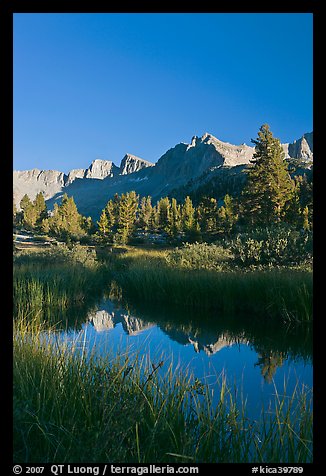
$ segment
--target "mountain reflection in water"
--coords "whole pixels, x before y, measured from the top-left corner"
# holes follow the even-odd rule
[[[216,334],[207,330],[199,334],[198,330],[175,328],[169,324],[165,326],[161,323],[159,327],[170,339],[182,345],[186,345],[191,344],[196,352],[204,351],[208,355],[214,354],[223,348],[228,347],[236,343],[249,344],[249,340],[244,337],[235,339],[226,334],[219,336],[216,341]],[[93,325],[95,330],[98,332],[108,331],[115,328],[120,322],[123,330],[129,336],[136,335],[157,325],[157,323],[147,321],[129,314],[126,309],[118,309],[112,301],[108,301],[102,305],[100,310],[90,313],[88,317],[89,322]]]
[[[145,306],[140,303],[117,303],[104,298],[97,306],[80,315],[73,326],[71,320],[61,321],[61,329],[52,335],[58,343],[66,342],[71,350],[80,351],[106,359],[116,355],[123,359],[144,358],[150,367],[162,361],[164,365],[158,370],[163,379],[170,364],[177,373],[182,369],[186,369],[197,379],[214,388],[221,373],[225,374],[230,384],[235,386],[247,401],[246,407],[252,417],[257,418],[263,405],[267,407],[276,391],[290,395],[298,384],[312,388],[312,326],[297,326],[293,327],[267,322],[264,315],[260,320],[247,315],[228,316],[214,313],[201,313],[169,306]],[[213,396],[218,402],[218,390]]]
[[[99,305],[97,310],[92,311],[87,315],[86,322],[92,325],[97,333],[111,331],[120,323],[124,333],[128,336],[135,336],[152,328],[159,328],[168,339],[184,346],[192,345],[193,349],[196,353],[204,352],[208,356],[215,354],[224,348],[236,345],[249,346],[258,354],[258,366],[264,365],[267,361],[281,364],[287,359],[295,360],[302,359],[308,363],[312,362],[312,341],[311,326],[298,326],[294,327],[275,325],[271,322],[267,323],[251,319],[247,316],[230,316],[211,314],[199,314],[191,311],[183,312],[178,309],[157,307],[120,305],[110,300],[103,300]]]

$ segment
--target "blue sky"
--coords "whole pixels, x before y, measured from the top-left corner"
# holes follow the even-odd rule
[[[264,123],[269,124],[275,136],[283,142],[290,142],[313,129],[312,116],[312,14],[289,13],[285,14],[262,13],[258,14],[183,13],[81,14],[27,14],[14,14],[14,169],[23,170],[33,168],[58,170],[66,172],[73,168],[85,168],[96,158],[112,160],[117,166],[126,152],[154,162],[168,149],[180,142],[190,142],[192,136],[209,132],[224,141],[239,144],[257,137],[258,128]]]

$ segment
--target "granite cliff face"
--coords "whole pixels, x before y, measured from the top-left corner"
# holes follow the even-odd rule
[[[290,144],[284,144],[283,147],[285,151],[287,157],[293,158],[308,162],[313,160],[313,132],[305,134],[299,139]]]
[[[114,162],[103,160],[97,159],[92,162],[92,164],[85,171],[84,178],[88,178],[103,179],[107,177],[112,177],[116,174],[119,173],[119,168],[112,163]]]
[[[39,191],[44,193],[49,208],[53,207],[54,203],[61,200],[63,193],[73,196],[79,211],[83,214],[98,219],[100,213],[109,199],[116,193],[120,194],[134,189],[140,196],[151,195],[156,200],[185,185],[192,181],[201,180],[206,181],[212,174],[218,176],[226,171],[232,170],[235,174],[247,167],[254,153],[254,148],[245,144],[235,145],[221,141],[209,133],[205,133],[202,137],[194,136],[190,143],[180,143],[167,151],[155,164],[130,154],[124,155],[119,168],[111,161],[97,159],[86,169],[73,169],[66,175],[58,171],[42,171],[35,169],[27,171],[14,171],[14,200],[18,208],[21,199],[26,192],[32,200]],[[294,159],[300,161],[307,168],[311,167],[313,162],[313,133],[307,133],[292,143],[282,144],[286,159]]]
[[[156,165],[152,163],[140,158],[130,154],[126,154],[123,158],[121,162],[119,173],[122,175],[127,175],[136,172],[143,169],[143,168],[150,167]]]
[[[59,171],[34,169],[25,171],[13,171],[13,178],[14,201],[18,209],[21,198],[26,194],[33,200],[38,193],[42,192],[47,200],[53,197],[57,194],[62,195],[69,187],[76,179],[93,179],[102,180],[109,178],[117,177],[120,175],[127,175],[138,171],[146,167],[154,166],[154,164],[137,157],[127,153],[122,160],[119,168],[111,161],[96,159],[85,169],[72,169],[67,175]]]
[[[38,192],[43,192],[46,200],[49,199],[62,190],[66,184],[66,177],[64,173],[52,170],[42,171],[38,169],[31,169],[33,170],[21,171],[13,171],[13,187],[14,201],[18,208],[21,199],[26,194],[33,200]]]

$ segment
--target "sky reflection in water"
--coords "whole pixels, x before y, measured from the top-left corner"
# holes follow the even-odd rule
[[[132,360],[136,355],[147,358],[148,365],[157,364],[163,359],[164,365],[158,370],[162,376],[171,363],[176,372],[186,368],[196,377],[213,388],[222,372],[226,375],[229,385],[237,390],[238,395],[247,399],[247,410],[252,418],[258,418],[263,403],[267,408],[269,400],[276,390],[282,395],[286,384],[286,394],[291,395],[297,383],[311,388],[313,384],[312,367],[311,335],[305,330],[298,333],[284,329],[271,328],[259,330],[259,326],[253,325],[239,326],[238,322],[218,322],[218,318],[206,320],[202,315],[193,322],[193,316],[176,316],[175,311],[159,310],[131,311],[115,304],[109,300],[103,300],[95,310],[88,314],[86,321],[77,330],[71,329],[56,333],[56,337],[60,342],[64,341],[76,351],[84,350],[106,359],[118,354],[124,358],[128,355]],[[216,403],[219,398],[216,392]]]

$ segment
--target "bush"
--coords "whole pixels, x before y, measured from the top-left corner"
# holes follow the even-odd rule
[[[302,263],[312,259],[312,232],[304,232],[296,230],[286,226],[280,226],[271,228],[257,229],[250,233],[243,233],[238,235],[230,244],[230,248],[234,255],[235,259],[238,264],[246,266],[251,265],[292,265]]]
[[[232,258],[231,252],[227,249],[219,245],[214,244],[200,243],[195,243],[193,244],[187,243],[181,248],[176,248],[168,253],[166,257],[167,263],[172,266],[195,269],[223,270]]]

